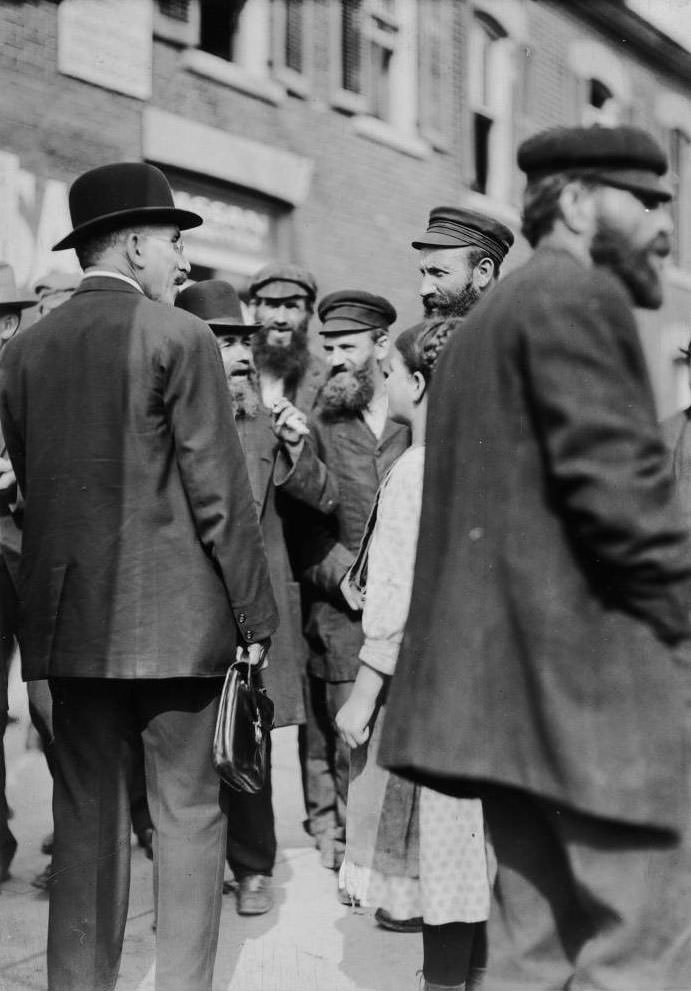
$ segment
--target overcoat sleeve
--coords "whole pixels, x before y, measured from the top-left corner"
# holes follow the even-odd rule
[[[339,500],[338,483],[333,473],[328,468],[323,459],[323,448],[321,444],[318,424],[314,420],[310,424],[311,436],[305,439],[297,459],[293,462],[283,447],[279,447],[274,470],[274,483],[276,487],[313,509],[325,514],[333,513],[338,506]]]
[[[656,423],[645,362],[628,298],[616,280],[604,273],[592,273],[586,295],[574,288],[558,295],[546,289],[525,304],[522,337],[529,398],[547,466],[566,526],[579,551],[597,568],[598,584],[623,608],[648,622],[663,639],[673,642],[689,635],[688,597],[689,547],[674,498],[670,463]]]
[[[163,399],[174,439],[175,456],[201,543],[216,563],[222,575],[240,634],[246,642],[270,636],[279,623],[269,576],[268,566],[243,454],[239,440],[218,348],[212,334],[204,329],[172,341],[165,365]]]

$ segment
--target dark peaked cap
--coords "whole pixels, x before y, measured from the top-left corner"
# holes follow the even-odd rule
[[[412,246],[418,250],[425,247],[450,248],[473,246],[481,248],[499,267],[514,242],[514,236],[510,229],[495,219],[474,211],[451,207],[436,207],[430,211],[427,232],[412,242]]]
[[[524,141],[518,149],[517,160],[519,166],[527,175],[529,182],[555,173],[563,172],[578,175],[586,174],[606,185],[646,194],[661,200],[671,200],[671,189],[659,179],[667,170],[667,160],[665,154],[649,133],[638,128],[627,126],[611,128],[592,125],[592,127],[556,128],[542,132]]]
[[[395,308],[384,297],[357,290],[340,290],[326,296],[319,302],[318,315],[323,324],[320,334],[365,332],[380,328],[386,330],[395,322],[397,315]]]

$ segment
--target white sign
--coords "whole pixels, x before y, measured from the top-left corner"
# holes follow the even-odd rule
[[[153,0],[63,0],[58,9],[58,68],[60,72],[112,90],[145,100],[150,99],[152,88]]]

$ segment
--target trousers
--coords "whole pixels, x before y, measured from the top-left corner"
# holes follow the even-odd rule
[[[154,894],[156,923],[156,991],[211,991],[220,917],[227,823],[219,805],[219,780],[211,763],[211,742],[223,681],[217,678],[141,680],[58,678],[51,680],[55,745],[53,882],[50,891],[47,962],[49,991],[112,991],[117,980],[128,905],[130,872],[130,797],[133,768],[139,741],[143,743],[147,797],[154,830]]]
[[[496,786],[480,792],[498,867],[488,925],[488,964],[482,991],[646,991],[691,988],[691,924],[688,907],[691,902],[691,867],[688,838],[676,840],[659,832],[595,818],[514,789]]]

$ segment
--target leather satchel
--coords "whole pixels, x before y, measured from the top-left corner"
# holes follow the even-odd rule
[[[233,664],[228,670],[222,692],[213,740],[212,761],[217,772],[225,783],[236,790],[255,794],[261,789],[266,779],[267,737],[273,725],[274,705],[264,689],[253,684],[252,667],[244,662]]]

